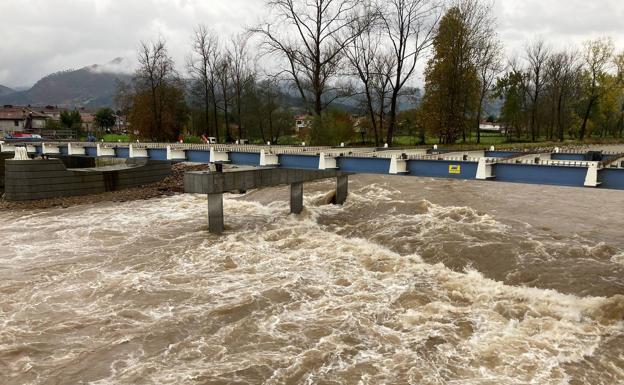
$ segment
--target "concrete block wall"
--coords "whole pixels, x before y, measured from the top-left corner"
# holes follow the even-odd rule
[[[4,189],[5,169],[5,160],[11,159],[15,156],[13,154],[1,153],[0,154],[0,189]]]
[[[115,170],[87,169],[68,169],[62,159],[52,159],[48,160],[8,160],[4,162],[5,174],[5,199],[12,201],[22,201],[61,197],[88,195],[130,188],[157,182],[165,178],[171,174],[171,162],[150,161],[129,159],[127,162],[128,168]]]

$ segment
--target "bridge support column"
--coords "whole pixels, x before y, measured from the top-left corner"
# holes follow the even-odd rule
[[[208,222],[209,232],[215,234],[222,234],[224,231],[223,201],[223,196],[222,192],[217,194],[208,194]]]
[[[348,193],[348,177],[347,175],[337,176],[336,193],[336,199],[335,197],[336,204],[341,205],[345,203],[347,199]]]
[[[298,183],[292,183],[290,186],[290,208],[292,214],[300,214],[303,210],[303,183],[302,182]]]

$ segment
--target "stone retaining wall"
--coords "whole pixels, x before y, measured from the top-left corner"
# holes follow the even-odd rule
[[[113,169],[68,169],[62,159],[51,159],[49,160],[8,160],[4,162],[5,174],[5,199],[11,201],[22,201],[61,197],[87,195],[119,190],[159,182],[171,174],[171,162],[127,159],[127,168]]]

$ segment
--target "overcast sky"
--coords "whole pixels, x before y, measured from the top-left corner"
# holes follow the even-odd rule
[[[135,59],[138,42],[162,35],[167,39],[172,56],[180,64],[184,63],[189,47],[189,41],[194,26],[203,23],[224,34],[232,34],[247,26],[255,24],[263,18],[264,0],[0,0],[0,84],[15,87],[28,86],[49,73],[67,69],[75,69],[98,63],[105,63],[117,57]],[[624,0],[494,0],[500,35],[510,54],[521,50],[528,40],[543,37],[556,47],[579,44],[588,39],[601,36],[612,36],[619,49],[624,49]]]

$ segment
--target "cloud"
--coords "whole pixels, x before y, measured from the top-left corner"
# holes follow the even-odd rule
[[[624,2],[617,0],[602,0],[598,1],[576,0],[552,0],[548,1],[538,0],[496,0],[494,10],[498,19],[500,35],[510,52],[522,50],[527,41],[542,38],[555,48],[561,48],[581,44],[587,40],[611,35],[620,49],[624,48],[624,32],[621,27],[621,23],[624,18]]]
[[[44,0],[3,0],[0,15],[0,35],[2,39],[0,46],[0,84],[22,85],[31,84],[46,74],[70,68],[79,68],[98,63],[106,63],[117,57],[135,59],[139,41],[154,39],[160,35],[167,40],[170,52],[179,65],[183,64],[189,48],[192,31],[197,24],[202,23],[223,34],[232,34],[245,26],[258,22],[262,9],[262,0]]]
[[[130,60],[126,58],[119,57],[107,63],[103,64],[98,64],[88,67],[88,70],[95,73],[102,73],[125,74],[132,74],[136,69],[136,62]]]
[[[0,15],[0,84],[11,86],[29,85],[51,72],[109,62],[114,58],[122,57],[132,61],[136,59],[138,42],[162,36],[167,40],[171,54],[181,70],[188,54],[192,29],[201,22],[223,35],[236,33],[246,26],[254,25],[263,18],[265,0],[0,0],[2,4]],[[526,41],[541,36],[558,46],[577,44],[594,37],[611,35],[620,48],[624,47],[624,32],[620,26],[624,16],[624,2],[616,0],[589,1],[585,0],[493,0],[501,37],[510,52],[521,50]]]

